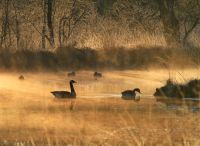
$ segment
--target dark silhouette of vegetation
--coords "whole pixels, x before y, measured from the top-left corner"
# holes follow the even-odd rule
[[[190,60],[195,60],[194,57],[189,56],[186,58],[187,53],[180,49],[162,48],[157,47],[151,48],[139,47],[132,49],[127,50],[123,48],[112,48],[105,50],[96,50],[88,48],[79,48],[72,46],[65,47],[59,48],[54,52],[49,51],[27,50],[19,50],[15,51],[3,50],[0,53],[0,69],[19,70],[25,70],[29,71],[40,70],[50,70],[54,71],[63,70],[92,69],[96,70],[97,69],[137,69],[160,68],[167,69],[171,67],[171,65],[178,68],[188,67],[192,65],[188,62],[193,62]],[[179,57],[175,57],[173,56],[179,53]],[[193,66],[197,65],[194,62]],[[198,56],[196,60],[198,60]]]
[[[196,79],[192,80],[185,84],[179,84],[174,82],[169,79],[163,87],[157,88],[154,94],[154,96],[156,96],[157,101],[159,101],[164,103],[167,105],[183,105],[185,104],[190,107],[195,108],[199,108],[200,98],[200,80]]]
[[[168,81],[167,79],[166,85],[162,86],[164,87],[158,88],[157,88],[155,93],[153,94],[156,96],[162,96],[174,98],[200,98],[200,80],[194,79],[196,80],[192,80],[185,84],[178,84],[174,82],[169,79]]]

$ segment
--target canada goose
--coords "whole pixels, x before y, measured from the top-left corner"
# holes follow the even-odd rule
[[[101,78],[102,77],[102,73],[98,72],[94,72],[94,75],[92,75],[96,78]]]
[[[25,79],[23,75],[20,75],[18,79],[20,80],[24,80]]]
[[[69,72],[68,75],[70,77],[76,76],[76,74],[73,70],[72,72]]]
[[[122,94],[122,99],[129,100],[140,100],[140,97],[137,98],[136,96],[136,92],[141,93],[139,88],[135,88],[134,90],[128,90],[124,91],[120,94]]]
[[[75,90],[73,86],[74,83],[76,83],[74,80],[70,80],[69,85],[70,83],[70,86],[71,92],[65,91],[55,91],[51,92],[55,97],[56,98],[76,98],[76,94]]]

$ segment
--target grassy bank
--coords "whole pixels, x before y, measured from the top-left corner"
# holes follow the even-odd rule
[[[69,46],[67,47],[59,48],[55,51],[52,52],[48,51],[17,50],[17,51],[2,50],[0,53],[0,68],[8,70],[30,71],[43,70],[53,70],[51,71],[63,70],[70,69],[68,70],[89,69],[136,69],[161,68],[165,69],[174,68],[179,68],[196,67],[199,63],[199,49],[194,50],[189,53],[184,49],[153,47],[146,48],[144,47],[137,47],[132,49],[118,48],[112,48],[101,50],[96,50],[89,48],[77,48],[73,46]]]

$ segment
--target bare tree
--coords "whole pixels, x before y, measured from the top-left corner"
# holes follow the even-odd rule
[[[78,7],[78,3],[77,0],[73,0],[72,7],[71,5],[70,11],[68,15],[64,14],[60,19],[59,22],[59,45],[62,46],[68,41],[74,31],[77,26],[83,22],[84,22],[85,19],[88,13],[87,7],[85,6],[84,5],[82,9]]]
[[[179,22],[175,14],[174,6],[175,4],[175,0],[157,0],[159,6],[160,16],[161,19],[164,27],[164,34],[166,42],[168,45],[172,45],[180,43],[180,29]]]
[[[14,34],[15,34],[17,45],[17,49],[19,49],[20,45],[21,34],[20,27],[20,22],[19,18],[20,20],[18,13],[18,4],[16,0],[16,5],[12,0],[12,4],[14,9],[14,17],[15,25],[13,29]]]
[[[45,49],[46,47],[46,39],[47,39],[51,47],[55,47],[54,33],[53,20],[53,14],[54,4],[54,0],[43,0],[43,5],[42,3],[43,11],[43,20],[42,35],[42,48]],[[47,33],[47,27],[48,28],[49,36]]]
[[[5,47],[7,47],[6,40],[9,39],[9,45],[11,45],[11,36],[10,23],[9,18],[10,10],[9,12],[10,6],[10,0],[4,0],[4,11],[2,17],[2,28],[0,42],[0,46],[2,47],[4,43]]]
[[[46,37],[47,39],[46,32],[46,0],[43,0],[43,5],[42,3],[43,11],[43,19],[42,32],[42,36],[41,34],[42,40],[42,48],[45,49],[46,49]]]
[[[199,24],[200,20],[200,18],[196,17],[198,18],[194,18],[194,20],[189,22],[193,24],[188,25],[190,26],[188,28],[187,22],[188,24],[187,19],[188,18],[185,19],[184,24],[184,34],[183,41],[182,41],[185,46],[187,41],[187,40],[190,35],[197,26]]]
[[[187,45],[188,41],[188,39],[192,33],[197,28],[200,23],[200,0],[190,0],[186,1],[183,1],[178,3],[178,7],[177,8],[180,13],[179,18],[180,23],[182,27],[182,31],[181,31],[183,38],[182,36],[182,41],[183,45]]]
[[[54,47],[55,46],[54,35],[53,19],[53,14],[54,4],[54,0],[47,0],[47,24],[49,32],[50,40],[52,46]]]
[[[113,10],[112,17],[113,15],[115,20],[119,22],[119,21],[123,22],[124,20],[131,30],[137,30],[138,32],[138,27],[140,31],[142,30],[148,32],[155,32],[155,30],[159,28],[160,23],[159,22],[159,15],[157,6],[152,2],[147,0],[148,1],[134,0],[135,1],[129,0],[125,0],[123,1],[117,2],[114,7]]]

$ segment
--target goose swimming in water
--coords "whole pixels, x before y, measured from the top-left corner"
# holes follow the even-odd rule
[[[124,91],[120,94],[122,94],[122,99],[127,100],[140,100],[140,97],[136,97],[136,92],[141,93],[139,88],[135,88],[134,90],[128,90]]]
[[[76,83],[74,80],[70,80],[69,84],[70,82],[70,86],[71,92],[65,91],[54,91],[50,92],[56,97],[54,98],[76,98],[76,94],[75,90],[73,86],[74,83]]]
[[[25,79],[23,75],[20,75],[18,79],[20,80],[24,80]]]
[[[97,78],[101,78],[102,77],[102,73],[98,72],[94,72],[93,76],[97,79]]]

